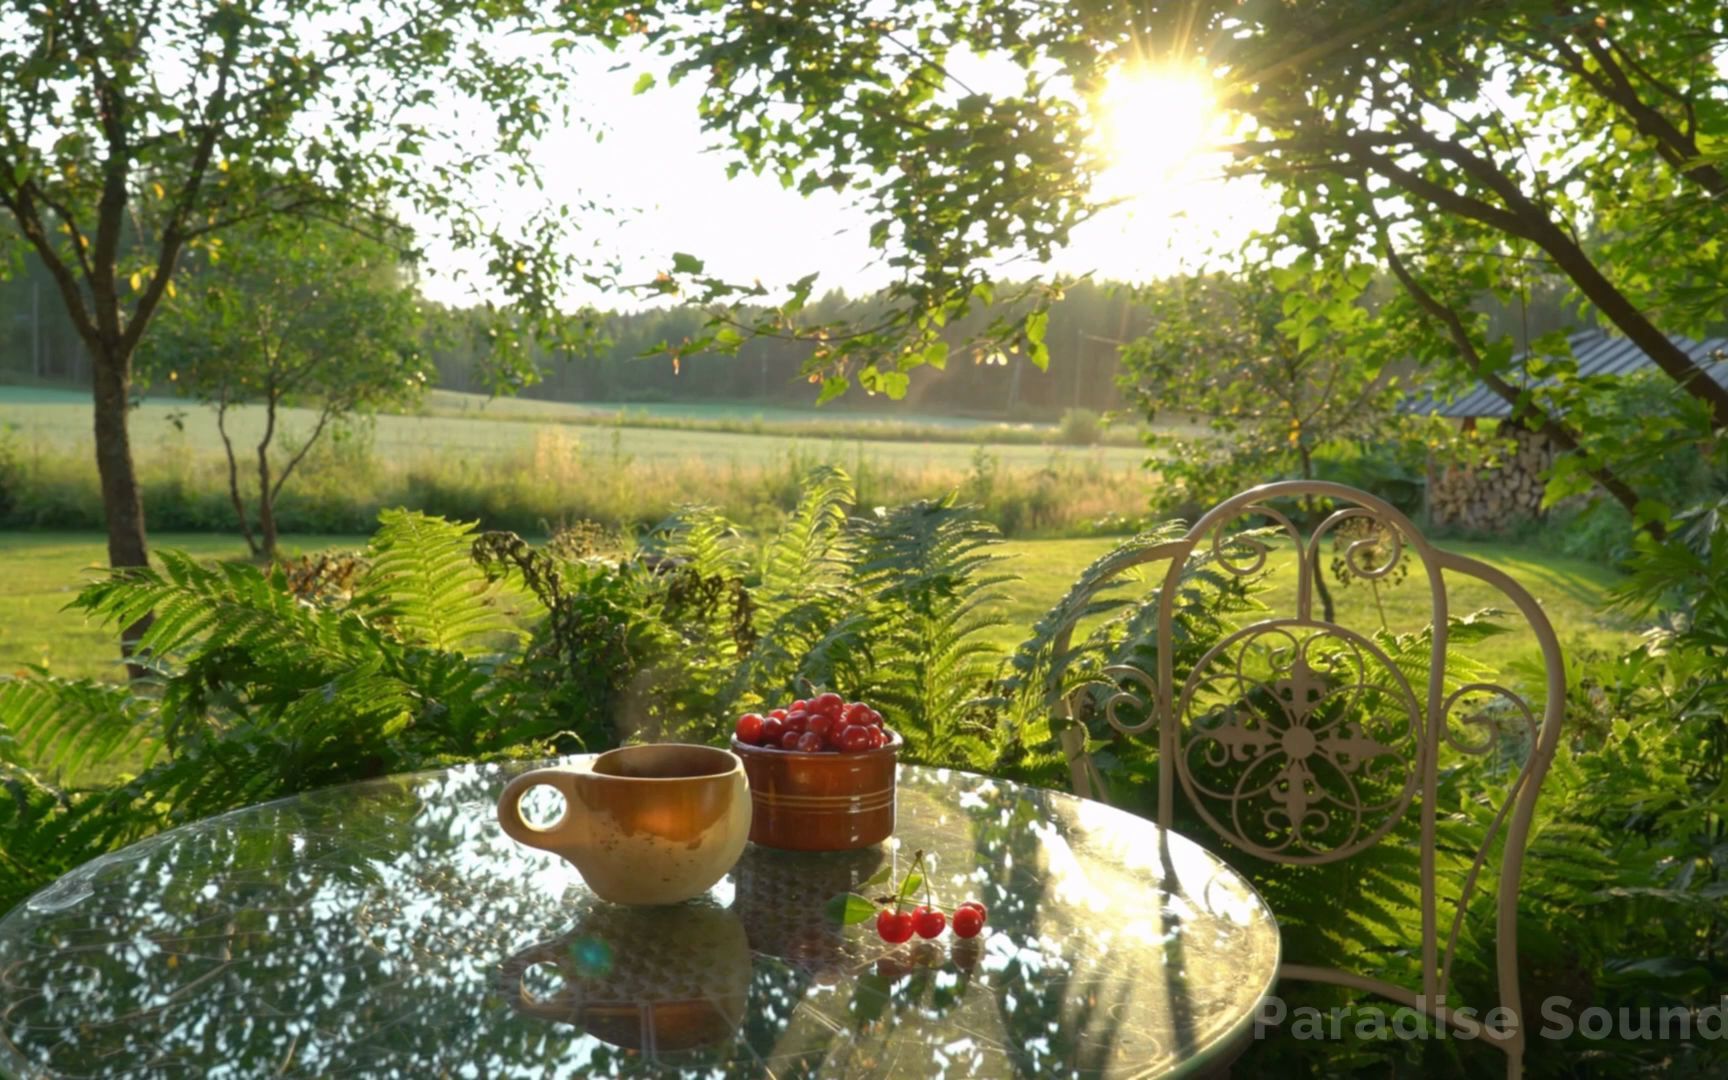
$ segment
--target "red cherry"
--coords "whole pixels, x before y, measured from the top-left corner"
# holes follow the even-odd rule
[[[835,718],[825,713],[818,713],[811,715],[807,722],[806,730],[811,733],[826,741],[836,726]]]
[[[963,905],[954,912],[952,923],[954,934],[961,938],[974,938],[982,929],[986,918],[979,907],[968,905]]]
[[[837,740],[839,749],[844,752],[851,753],[857,753],[871,749],[872,743],[869,728],[860,725],[850,724],[840,729]]]
[[[872,725],[865,728],[870,733],[871,749],[880,749],[887,746],[891,740],[890,733],[884,728]]]
[[[822,737],[816,733],[808,731],[798,736],[796,746],[798,750],[805,752],[821,752],[824,748],[824,743]]]
[[[877,932],[882,939],[890,943],[897,944],[907,941],[913,935],[913,919],[910,913],[897,912],[890,908],[885,908],[879,912],[876,922]]]
[[[788,750],[793,750],[798,748],[800,740],[803,738],[804,733],[789,730],[783,733],[781,740],[781,748]]]
[[[786,729],[782,720],[771,717],[763,722],[760,732],[759,745],[775,746],[779,744],[782,736]]]
[[[958,905],[959,909],[971,908],[976,910],[982,920],[987,918],[987,910],[981,902],[974,900],[969,900]]]
[[[845,703],[843,698],[838,693],[828,692],[819,695],[810,702],[810,711],[826,713],[832,715],[838,715]]]
[[[750,744],[756,744],[761,737],[764,721],[760,715],[753,713],[747,713],[738,719],[735,730],[735,735],[740,741]]]
[[[784,721],[786,730],[801,732],[806,731],[809,718],[808,712],[801,710],[794,710],[788,714]]]
[[[946,917],[942,911],[918,906],[911,914],[914,931],[922,938],[931,939],[940,935],[946,926]]]
[[[864,723],[870,711],[870,707],[862,702],[853,702],[844,706],[841,712],[841,720],[847,724],[855,724]]]
[[[768,714],[770,717],[784,721],[788,714],[788,710],[782,708],[778,708],[773,710]]]
[[[871,707],[866,715],[866,722],[879,727],[883,726],[884,722],[882,714]]]
[[[809,704],[807,700],[799,699],[792,702],[787,708],[787,712],[798,711],[807,711]]]

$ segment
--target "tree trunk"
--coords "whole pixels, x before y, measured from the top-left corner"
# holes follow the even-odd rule
[[[231,503],[235,511],[237,522],[250,552],[255,558],[259,553],[259,546],[250,526],[238,479],[238,463],[233,443],[226,430],[225,419],[228,406],[225,389],[216,409],[217,428],[224,444],[228,468],[228,480]]]
[[[1322,606],[1322,619],[1326,622],[1335,622],[1335,604],[1324,577],[1319,546],[1315,544],[1311,553],[1311,575]],[[1305,443],[1298,446],[1303,480],[1314,481],[1314,474],[1311,451]],[[1304,496],[1305,509],[1316,527],[1321,519],[1319,509],[1312,495]]]
[[[257,447],[259,486],[259,526],[260,540],[256,550],[267,561],[273,561],[276,555],[277,531],[274,515],[274,495],[268,451],[275,432],[277,402],[273,384],[266,394],[266,421],[264,433]]]
[[[95,450],[102,492],[108,539],[109,564],[116,568],[148,566],[148,550],[143,503],[130,445],[128,425],[130,397],[131,357],[116,350],[91,348]],[[151,620],[149,615],[122,630],[122,654],[130,658]],[[141,667],[128,664],[129,673],[136,679],[145,673]]]

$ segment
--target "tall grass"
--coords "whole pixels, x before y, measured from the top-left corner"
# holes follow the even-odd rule
[[[319,446],[286,487],[275,511],[282,530],[292,533],[353,533],[370,531],[381,508],[403,506],[458,520],[478,520],[486,527],[538,534],[583,519],[626,530],[657,524],[683,504],[709,503],[750,528],[769,528],[797,503],[800,479],[816,464],[841,464],[856,478],[860,507],[892,505],[958,490],[1007,536],[1089,535],[1129,531],[1146,506],[1151,480],[1140,468],[1113,464],[1096,451],[1053,449],[1040,465],[1006,465],[986,447],[978,447],[965,467],[947,462],[884,463],[859,444],[794,447],[759,460],[697,457],[644,459],[627,452],[619,429],[552,427],[538,431],[530,445],[501,457],[476,457],[455,452],[397,460],[378,454],[363,431]],[[100,492],[90,446],[47,445],[0,435],[0,528],[100,529],[103,525]],[[224,458],[169,434],[137,454],[150,527],[176,531],[228,531],[235,528]]]

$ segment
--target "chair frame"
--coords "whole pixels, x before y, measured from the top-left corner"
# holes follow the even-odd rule
[[[1226,500],[1201,517],[1182,538],[1132,553],[1091,591],[1118,584],[1121,572],[1168,560],[1158,599],[1156,673],[1116,665],[1106,669],[1119,691],[1104,703],[1105,720],[1129,737],[1155,726],[1159,749],[1157,822],[1171,828],[1177,787],[1219,836],[1257,856],[1281,863],[1326,863],[1345,859],[1376,842],[1419,803],[1422,985],[1417,989],[1342,970],[1285,964],[1279,977],[1323,982],[1370,992],[1419,1011],[1469,1037],[1483,1037],[1508,1055],[1508,1077],[1519,1078],[1527,1041],[1518,979],[1517,910],[1525,850],[1539,789],[1559,744],[1565,697],[1565,670],[1556,634],[1534,597],[1507,574],[1485,563],[1433,547],[1406,516],[1374,495],[1328,481],[1290,481],[1261,485]],[[1186,765],[1184,738],[1198,731],[1187,716],[1197,681],[1228,645],[1275,633],[1291,641],[1295,656],[1306,656],[1306,643],[1328,636],[1387,666],[1409,712],[1414,755],[1402,794],[1377,829],[1351,830],[1348,842],[1334,850],[1302,852],[1289,843],[1273,849],[1248,839],[1209,812]],[[1341,521],[1366,518],[1388,534],[1393,553],[1378,566],[1364,563],[1376,553],[1374,541],[1355,541],[1343,553],[1353,575],[1372,580],[1390,574],[1407,548],[1420,559],[1431,595],[1433,635],[1425,702],[1371,642],[1346,628],[1314,617],[1312,608],[1319,544]],[[1530,749],[1504,803],[1496,811],[1466,876],[1442,948],[1436,848],[1438,765],[1443,744],[1465,753],[1486,754],[1495,742],[1482,714],[1452,718],[1453,709],[1469,695],[1492,695],[1508,703],[1529,729]],[[1173,669],[1173,623],[1178,585],[1191,557],[1209,536],[1212,563],[1239,577],[1261,571],[1272,548],[1260,539],[1235,535],[1226,548],[1227,526],[1247,516],[1265,517],[1294,541],[1299,555],[1295,618],[1269,618],[1242,628],[1215,645],[1179,687]],[[1528,701],[1502,685],[1476,682],[1446,693],[1444,666],[1450,626],[1446,578],[1448,572],[1477,579],[1497,589],[1514,605],[1537,637],[1546,671],[1546,699],[1539,726]],[[1454,955],[1468,905],[1499,832],[1505,836],[1498,874],[1495,961],[1499,1007],[1509,1011],[1511,1025],[1491,1026],[1446,1005]],[[1101,778],[1085,750],[1085,728],[1071,723],[1060,735],[1077,794],[1101,797]],[[1306,537],[1271,500],[1306,496],[1331,498],[1340,504]],[[1305,787],[1297,804],[1289,804],[1289,771],[1281,788],[1270,781],[1267,797],[1287,806],[1268,812],[1289,821],[1293,838],[1300,840],[1305,814],[1317,813]],[[1264,730],[1247,733],[1259,741],[1230,799],[1239,799],[1251,768],[1281,752],[1289,763],[1308,741],[1259,755],[1272,737]],[[1055,678],[1068,659],[1072,634],[1085,602],[1054,639]],[[1151,713],[1139,723],[1124,723],[1116,713],[1123,704],[1144,708],[1149,697]],[[1479,744],[1459,738],[1457,727],[1472,724],[1489,732]],[[1364,808],[1355,785],[1344,775],[1359,826]],[[1395,751],[1363,738],[1358,727],[1351,737],[1389,757]],[[1224,745],[1215,733],[1229,724],[1200,732],[1200,739]],[[1140,697],[1122,684],[1135,683],[1146,695]],[[1072,717],[1073,695],[1062,702]],[[1252,552],[1245,562],[1231,552]],[[1243,684],[1239,660],[1235,680]]]

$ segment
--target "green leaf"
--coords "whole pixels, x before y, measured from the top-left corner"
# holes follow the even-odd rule
[[[633,86],[632,91],[632,95],[639,95],[644,93],[656,85],[656,77],[651,72],[644,72],[638,77]]]
[[[845,375],[832,375],[823,380],[816,404],[821,405],[846,393],[850,386],[850,380]]]
[[[923,362],[939,370],[945,370],[950,348],[946,342],[938,339],[926,346],[923,351]]]
[[[914,896],[916,892],[923,884],[923,876],[919,873],[914,871],[907,874],[903,880],[897,892],[898,898],[903,902]]]
[[[1025,323],[1026,336],[1029,343],[1036,345],[1045,341],[1049,318],[1047,309],[1033,312],[1027,316]]]
[[[678,252],[673,254],[673,272],[678,273],[699,273],[703,271],[705,265],[703,261],[687,253]]]
[[[1644,498],[1637,501],[1634,510],[1634,524],[1641,526],[1650,522],[1670,523],[1672,516],[1672,508],[1667,504],[1659,500],[1650,498]]]
[[[877,872],[860,884],[859,888],[867,888],[882,884],[891,878],[893,871],[892,862],[882,866]]]
[[[1044,371],[1048,370],[1050,358],[1048,347],[1042,342],[1038,342],[1031,345],[1029,351],[1029,359],[1039,370]]]
[[[904,373],[896,371],[879,373],[876,380],[878,389],[894,400],[900,400],[904,398],[909,388],[910,378]]]
[[[875,917],[878,909],[869,899],[856,893],[845,893],[832,898],[825,907],[826,916],[832,921],[842,925],[856,925]]]

